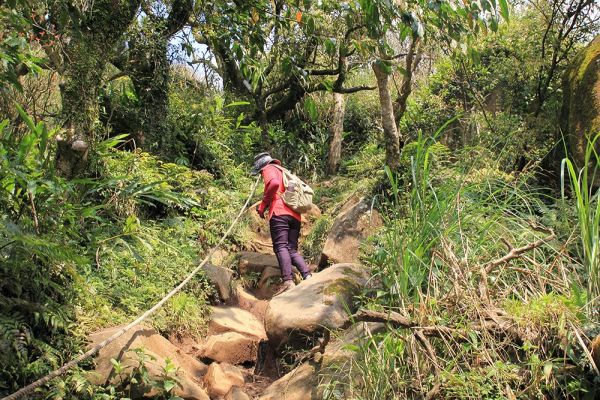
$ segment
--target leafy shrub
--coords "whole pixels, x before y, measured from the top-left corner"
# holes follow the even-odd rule
[[[228,186],[216,187],[212,175],[204,171],[194,171],[184,166],[164,162],[146,153],[115,151],[125,138],[117,136],[99,144],[92,156],[92,176],[67,181],[55,175],[49,166],[54,154],[54,131],[49,131],[43,123],[36,124],[21,110],[26,130],[19,130],[5,122],[0,123],[0,220],[0,366],[0,394],[7,394],[58,367],[83,349],[85,334],[96,329],[129,321],[150,307],[193,269],[202,250],[214,244],[231,221],[231,213],[237,210],[248,194],[237,189],[250,182],[240,174],[231,178]],[[199,335],[205,327],[206,298],[211,293],[206,279],[198,275],[154,320],[155,325],[166,335]],[[97,390],[82,383],[81,374],[77,371],[63,380],[55,382],[49,390],[53,393],[93,393]]]

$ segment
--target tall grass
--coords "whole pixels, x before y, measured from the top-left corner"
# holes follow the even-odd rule
[[[363,379],[335,380],[326,386],[330,399],[366,399],[427,398],[430,391],[438,398],[558,398],[565,395],[565,386],[558,381],[568,382],[576,393],[587,384],[576,372],[551,374],[553,365],[568,364],[571,369],[575,359],[565,360],[564,353],[573,354],[566,329],[560,328],[567,320],[578,325],[577,306],[572,300],[573,277],[569,268],[573,260],[554,243],[546,244],[491,270],[487,275],[481,272],[488,263],[504,256],[512,249],[530,244],[548,235],[540,226],[555,221],[556,208],[542,201],[542,195],[528,185],[527,177],[508,175],[473,155],[468,159],[452,156],[447,149],[436,141],[437,134],[431,137],[420,136],[416,142],[407,144],[403,152],[403,167],[398,174],[387,170],[388,203],[384,207],[385,227],[376,239],[376,251],[367,260],[373,267],[375,288],[365,300],[364,307],[398,311],[422,325],[457,327],[468,331],[468,338],[429,337],[433,358],[414,336],[415,329],[392,329],[358,343],[352,359],[345,367]],[[519,344],[477,328],[490,310],[497,311],[514,326],[530,333],[531,342]],[[540,313],[533,312],[540,299],[546,299]],[[519,315],[514,315],[514,303],[521,306]]]
[[[409,144],[405,150],[405,165],[409,166],[410,190],[407,196],[400,182],[407,179],[385,166],[385,171],[391,191],[393,209],[390,213],[387,225],[392,228],[384,231],[380,250],[376,264],[385,264],[387,267],[380,276],[383,281],[383,286],[391,289],[388,293],[379,293],[390,297],[389,303],[404,304],[407,300],[418,302],[421,295],[421,290],[427,279],[429,263],[428,255],[442,234],[442,220],[448,205],[448,200],[454,194],[449,191],[438,192],[432,185],[430,174],[439,152],[444,153],[445,148],[436,147],[435,140],[452,119],[444,125],[430,138],[419,133],[417,141]],[[408,206],[408,215],[403,219],[399,213],[404,201]]]
[[[600,134],[597,134],[592,140],[588,140],[585,153],[583,165],[579,170],[571,160],[567,158],[563,159],[561,166],[561,185],[563,201],[566,201],[566,192],[567,180],[573,196],[574,204],[577,214],[577,222],[580,233],[580,241],[583,251],[583,263],[586,270],[587,280],[587,293],[588,297],[587,308],[590,314],[599,314],[600,297],[600,191],[596,185],[596,174],[600,162],[600,158],[596,150],[595,145],[599,138]]]

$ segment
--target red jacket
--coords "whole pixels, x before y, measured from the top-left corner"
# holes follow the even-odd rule
[[[280,216],[285,215],[289,215],[300,221],[301,221],[301,216],[286,205],[280,195],[285,191],[285,187],[283,183],[283,175],[282,171],[270,163],[261,172],[265,185],[264,190],[263,199],[259,206],[258,210],[261,215],[268,207],[269,209],[268,219],[270,219],[273,215]]]

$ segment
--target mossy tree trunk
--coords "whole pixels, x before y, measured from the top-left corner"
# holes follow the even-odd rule
[[[420,39],[417,37],[413,37],[410,43],[409,49],[405,61],[405,72],[400,89],[394,105],[394,111],[396,123],[398,124],[404,115],[407,105],[407,101],[412,91],[412,87],[413,75],[421,60],[422,54],[420,50]]]
[[[98,110],[97,97],[105,62],[98,56],[99,52],[97,44],[92,40],[82,37],[67,48],[66,55],[69,61],[65,63],[60,87],[61,91],[62,105],[61,117],[64,122],[65,136],[58,137],[58,146],[56,162],[56,168],[58,173],[66,177],[72,177],[85,168],[89,146],[93,139],[93,126],[98,117]]]
[[[56,168],[58,173],[69,178],[78,174],[85,168],[89,146],[94,140],[94,125],[98,118],[98,93],[105,66],[118,41],[123,35],[134,18],[141,1],[109,0],[96,0],[92,3],[82,5],[78,2],[62,1],[54,2],[48,11],[49,21],[62,37],[63,55],[57,68],[62,75],[61,88],[62,107],[61,116],[66,136],[58,138]],[[47,48],[51,52],[56,49]]]
[[[193,0],[173,0],[166,3],[170,5],[167,16],[159,16],[154,14],[151,7],[143,7],[146,15],[139,26],[133,30],[129,44],[129,64],[127,68],[139,100],[139,123],[142,133],[136,138],[137,146],[161,152],[169,152],[166,126],[168,110],[168,88],[170,76],[170,64],[168,58],[168,43],[172,36],[183,28],[189,19],[193,8]]]
[[[345,111],[345,106],[344,95],[341,93],[333,92],[334,104],[333,119],[330,128],[330,132],[331,138],[329,147],[328,164],[328,172],[333,175],[337,170],[341,157],[341,151],[343,126]]]
[[[394,116],[394,109],[388,84],[389,80],[389,76],[382,66],[383,62],[374,62],[372,66],[377,82],[379,93],[379,97],[381,109],[382,124],[384,133],[385,147],[386,153],[385,162],[388,167],[394,171],[398,169],[399,165],[401,143]]]
[[[167,57],[167,39],[159,33],[150,31],[140,31],[131,39],[130,56],[130,63],[131,67],[130,76],[139,102],[138,115],[141,132],[136,139],[136,146],[149,150],[155,150],[163,147],[166,131],[166,123],[168,106],[169,63]]]
[[[580,51],[571,63],[564,76],[563,89],[563,103],[561,113],[561,127],[567,141],[568,155],[579,167],[583,167],[586,148],[590,139],[600,131],[600,35],[598,35],[585,48]]]

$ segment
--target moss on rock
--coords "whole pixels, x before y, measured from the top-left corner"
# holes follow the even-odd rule
[[[562,116],[562,128],[568,142],[570,156],[580,166],[582,165],[588,136],[592,136],[600,132],[600,34],[577,55],[567,70],[564,77],[564,92]]]

